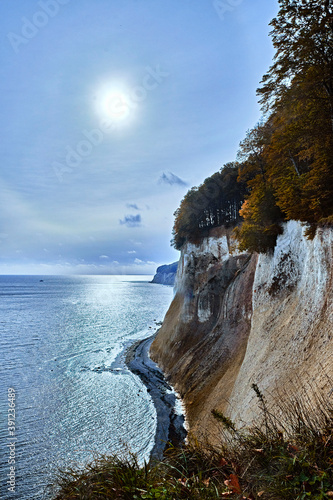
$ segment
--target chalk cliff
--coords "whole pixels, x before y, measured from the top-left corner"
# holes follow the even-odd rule
[[[333,377],[333,228],[319,229],[313,241],[307,240],[300,222],[291,221],[285,224],[283,234],[279,236],[274,252],[270,255],[251,255],[237,252],[228,231],[218,228],[198,244],[187,243],[183,247],[177,275],[174,299],[151,349],[152,358],[159,364],[183,398],[191,431],[199,439],[207,438],[213,442],[217,441],[216,430],[211,413],[212,408],[222,411],[236,421],[250,424],[258,415],[257,401],[251,389],[251,383],[257,383],[263,392],[274,395],[279,388],[294,394],[309,384],[318,386],[328,393],[332,388],[328,376]]]
[[[173,286],[175,282],[176,274],[177,272],[178,262],[176,262],[171,264],[158,267],[155,275],[151,283],[169,285]]]

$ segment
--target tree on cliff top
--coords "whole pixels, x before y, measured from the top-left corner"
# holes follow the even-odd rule
[[[269,23],[273,28],[271,33],[273,45],[276,50],[273,64],[263,78],[261,87],[257,91],[264,109],[276,109],[282,102],[292,83],[302,82],[314,91],[313,96],[317,91],[319,100],[326,99],[329,105],[331,114],[331,123],[333,128],[333,0],[279,0],[280,8],[277,16]]]
[[[239,168],[238,182],[246,182],[248,189],[248,195],[240,211],[243,221],[240,227],[235,228],[235,232],[236,236],[239,241],[239,249],[252,251],[265,252],[274,247],[276,242],[277,237],[281,232],[280,222],[282,221],[283,217],[281,212],[277,205],[274,190],[268,176],[269,168],[265,156],[265,151],[270,143],[273,131],[269,121],[263,124],[259,124],[251,130],[247,132],[246,138],[240,143],[240,148],[238,154],[238,158],[243,160]]]
[[[270,34],[276,51],[273,64],[263,78],[262,87],[257,90],[264,109],[271,110],[270,120],[273,130],[271,140],[265,152],[268,174],[268,179],[272,186],[279,206],[288,219],[295,219],[313,224],[333,214],[333,22],[333,0],[279,0],[280,10],[270,24],[273,28]]]
[[[239,176],[248,182],[249,194],[241,210],[244,222],[236,232],[242,249],[265,251],[274,246],[281,220],[296,219],[314,226],[320,221],[331,216],[333,212],[333,14],[332,1],[304,0],[279,0],[280,9],[276,18],[270,23],[273,28],[271,34],[276,51],[273,64],[262,80],[262,86],[258,91],[264,110],[271,112],[266,124],[255,126],[241,143],[239,157],[244,163]]]
[[[220,171],[207,178],[199,187],[194,187],[187,192],[175,214],[175,220],[173,230],[173,238],[171,242],[176,249],[180,249],[186,241],[195,241],[206,234],[210,228],[224,225],[227,227],[234,226],[242,219],[239,212],[245,198],[246,186],[244,182],[238,182],[238,175],[239,163],[227,163]]]
[[[173,245],[178,249],[187,241],[195,241],[206,234],[210,227],[222,225],[241,225],[235,229],[240,249],[263,252],[273,247],[281,230],[280,221],[294,219],[307,223],[312,234],[318,224],[333,221],[333,0],[279,0],[280,8],[276,17],[270,24],[272,28],[271,35],[276,51],[273,64],[265,75],[257,92],[264,110],[270,112],[267,121],[259,124],[248,132],[241,144],[237,162],[228,165],[221,171],[206,179],[202,185],[189,191],[175,214]],[[227,187],[226,179],[229,175],[230,181]]]

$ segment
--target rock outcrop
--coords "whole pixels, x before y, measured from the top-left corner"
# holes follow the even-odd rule
[[[276,392],[292,394],[310,386],[330,392],[333,376],[333,232],[331,228],[319,229],[313,241],[306,239],[301,224],[291,221],[285,224],[283,235],[279,236],[275,250],[271,255],[251,255],[238,253],[233,247],[227,231],[220,228],[196,245],[188,243],[183,247],[175,287],[175,296],[159,332],[151,348],[151,355],[164,371],[175,388],[183,398],[191,431],[197,439],[207,439],[214,443],[218,439],[211,410],[218,409],[237,421],[249,424],[258,416],[258,405],[250,384],[255,383],[274,400]]]
[[[171,264],[158,267],[155,275],[151,283],[155,283],[160,284],[174,286],[176,276],[177,272],[178,262],[176,262]]]

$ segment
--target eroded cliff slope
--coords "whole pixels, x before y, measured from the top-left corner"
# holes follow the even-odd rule
[[[160,365],[184,400],[191,432],[199,439],[206,437],[213,442],[217,439],[211,409],[219,409],[235,419],[249,424],[258,414],[258,407],[250,384],[257,383],[263,391],[275,394],[279,388],[293,393],[308,384],[317,385],[327,391],[332,390],[328,376],[333,377],[333,291],[333,230],[329,228],[319,230],[314,240],[307,240],[299,223],[290,220],[285,226],[272,255],[255,255],[241,254],[234,252],[227,232],[219,229],[196,245],[187,243],[183,248],[178,270],[174,299],[151,349],[151,355]]]

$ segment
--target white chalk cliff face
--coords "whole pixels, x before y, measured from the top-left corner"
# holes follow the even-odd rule
[[[230,398],[230,413],[233,418],[239,418],[248,421],[255,416],[256,407],[253,395],[248,389],[248,383],[256,382],[264,392],[280,391],[285,388],[292,393],[318,386],[329,393],[332,388],[326,375],[333,377],[333,229],[319,229],[314,240],[310,241],[303,236],[304,230],[300,224],[294,221],[286,223],[283,235],[279,236],[273,256],[259,255],[253,287],[253,315],[246,353]]]
[[[284,232],[278,239],[273,255],[256,255],[240,254],[232,250],[228,233],[220,228],[199,244],[186,244],[182,250],[175,288],[176,294],[151,350],[152,357],[158,362],[184,400],[192,433],[199,439],[207,437],[213,442],[217,439],[211,409],[217,409],[226,413],[233,419],[249,424],[258,416],[258,408],[251,384],[256,383],[265,394],[286,390],[290,393],[299,392],[309,384],[318,386],[328,392],[332,389],[328,377],[333,377],[333,228],[319,229],[313,241],[307,240],[300,222],[290,221],[284,225]]]
[[[179,262],[175,262],[175,263],[158,267],[155,275],[151,283],[161,284],[165,285],[174,286],[177,271],[178,263]]]

